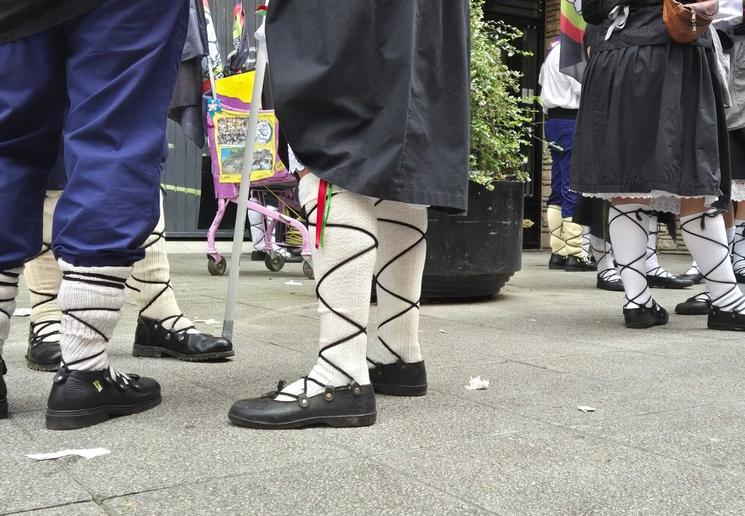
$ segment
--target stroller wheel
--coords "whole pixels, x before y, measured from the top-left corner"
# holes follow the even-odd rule
[[[208,261],[207,266],[209,273],[213,276],[220,276],[224,275],[226,270],[227,264],[225,258],[221,256],[219,260],[215,260],[214,256],[208,255]]]
[[[314,280],[314,271],[312,265],[309,261],[305,260],[304,262],[303,260],[303,272],[306,278],[310,280]]]
[[[267,254],[264,261],[267,269],[273,272],[278,272],[284,267],[285,263],[285,259],[283,255],[275,251],[271,252]]]

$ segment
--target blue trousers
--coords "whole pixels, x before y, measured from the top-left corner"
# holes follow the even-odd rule
[[[43,202],[62,138],[67,184],[57,206],[53,226],[53,248],[55,256],[78,266],[126,266],[145,256],[140,247],[156,224],[159,216],[159,188],[161,164],[165,158],[166,119],[186,34],[188,15],[188,0],[104,0],[98,8],[49,30],[0,45],[0,222],[0,270],[19,266],[41,250]]]
[[[572,152],[576,121],[571,119],[551,118],[546,120],[544,129],[546,139],[550,142],[561,147],[561,151],[550,144],[550,151],[552,159],[551,193],[546,204],[562,206],[562,217],[574,217],[579,194],[570,190],[570,183]]]

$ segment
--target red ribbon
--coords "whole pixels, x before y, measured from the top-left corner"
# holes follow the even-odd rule
[[[322,238],[325,220],[326,204],[328,187],[328,183],[324,180],[319,181],[316,215],[316,231],[315,246],[317,250],[320,246]]]

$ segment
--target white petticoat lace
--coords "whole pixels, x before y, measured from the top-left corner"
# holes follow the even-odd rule
[[[732,200],[738,202],[745,201],[745,180],[733,180],[732,187]]]
[[[582,192],[583,197],[592,197],[607,200],[611,200],[615,198],[630,198],[649,199],[650,210],[676,214],[680,214],[681,208],[681,200],[685,199],[704,198],[706,205],[709,206],[716,202],[719,197],[706,195],[704,196],[681,196],[660,190],[652,190],[651,192],[645,193],[631,193],[627,192],[621,193],[592,193]],[[743,185],[743,193],[745,193],[745,182]]]

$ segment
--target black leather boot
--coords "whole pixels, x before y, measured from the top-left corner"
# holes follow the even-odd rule
[[[180,360],[198,362],[225,358],[234,356],[232,343],[228,340],[223,338],[201,333],[188,333],[187,329],[176,331],[168,330],[161,321],[139,316],[133,350],[133,355],[139,357],[149,357],[160,358],[164,356],[171,356]]]
[[[623,292],[624,288],[623,282],[619,274],[613,269],[606,269],[598,274],[597,277],[596,287],[599,289],[608,291]]]
[[[631,309],[623,309],[626,328],[639,329],[644,329],[659,325],[665,325],[669,320],[669,316],[666,310],[655,302],[652,307],[646,307]]]
[[[229,412],[229,419],[234,425],[257,429],[287,429],[321,425],[336,427],[354,427],[369,426],[375,423],[377,415],[375,397],[372,385],[361,386],[354,382],[348,385],[339,387],[327,386],[322,394],[310,397],[303,394],[297,396],[280,392],[285,386],[285,382],[280,382],[276,391],[268,393],[259,398],[241,400],[234,403]],[[276,398],[280,395],[293,397],[295,401],[277,401]],[[306,378],[306,382],[310,381],[320,385],[311,378]]]
[[[159,405],[161,401],[160,385],[153,379],[130,374],[124,375],[110,369],[95,371],[87,371],[69,370],[63,365],[56,375],[48,401],[46,416],[46,427],[51,430],[69,430],[83,428],[104,422],[113,417],[133,414],[145,411]]]
[[[564,270],[567,261],[567,257],[552,253],[549,262],[549,270]]]
[[[52,372],[58,369],[61,359],[61,351],[59,341],[59,326],[60,321],[46,321],[38,323],[30,323],[27,352],[26,355],[27,365],[30,369],[39,371]],[[50,340],[49,337],[55,336],[58,338]]]
[[[4,361],[0,357],[0,419],[4,419],[8,418],[7,388],[4,379],[4,375],[8,372]]]
[[[394,396],[424,396],[427,391],[427,381],[426,370],[424,362],[408,363],[399,360],[395,363],[386,365],[382,364],[375,364],[369,371],[370,378],[376,393]]]

